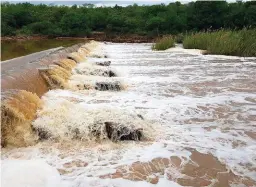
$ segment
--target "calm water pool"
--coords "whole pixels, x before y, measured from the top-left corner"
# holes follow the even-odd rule
[[[61,46],[66,47],[82,42],[84,42],[84,40],[80,40],[74,39],[75,40],[70,40],[64,39],[66,40],[50,39],[41,39],[37,40],[29,40],[17,41],[19,40],[13,41],[1,41],[1,59],[2,61],[26,55],[44,50]]]

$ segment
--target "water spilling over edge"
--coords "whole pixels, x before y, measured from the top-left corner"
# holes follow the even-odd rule
[[[47,162],[56,167],[70,186],[81,186],[86,185],[93,186],[116,185],[120,186],[135,185],[148,185],[155,184],[159,186],[177,185],[206,186],[226,185],[227,181],[231,186],[252,186],[256,184],[249,177],[254,178],[255,139],[253,134],[255,130],[254,122],[255,100],[255,87],[252,83],[254,76],[253,71],[255,59],[238,58],[234,59],[227,59],[227,57],[209,55],[205,56],[187,50],[179,49],[172,53],[168,52],[155,52],[153,56],[149,46],[140,43],[135,49],[133,44],[111,44],[105,49],[115,68],[126,69],[130,77],[122,77],[130,87],[123,92],[99,92],[95,90],[81,90],[77,91],[57,90],[49,92],[47,101],[52,102],[64,100],[67,106],[51,104],[52,108],[45,110],[45,117],[49,116],[52,122],[55,116],[63,121],[72,123],[78,119],[73,116],[81,116],[81,120],[100,114],[98,108],[105,112],[108,105],[115,109],[120,108],[124,111],[134,110],[144,117],[154,119],[161,122],[161,132],[155,132],[156,137],[150,142],[114,144],[109,141],[99,143],[84,144],[80,142],[64,143],[41,142],[34,147],[16,151],[5,152],[4,158],[44,158]],[[88,111],[90,107],[96,109],[91,115],[84,117],[84,111]],[[60,113],[60,108],[65,108],[67,120]],[[103,119],[111,118],[111,113],[106,112]],[[129,54],[122,52],[132,48]],[[116,113],[115,117],[123,114]],[[130,180],[141,182],[128,182]],[[51,109],[56,109],[57,113]]]

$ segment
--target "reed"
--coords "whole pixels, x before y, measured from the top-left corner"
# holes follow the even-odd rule
[[[165,36],[167,37],[164,37],[158,40],[157,41],[154,45],[153,43],[152,49],[155,50],[165,50],[169,48],[174,47],[175,43],[175,39],[174,38],[170,36]]]
[[[221,30],[212,32],[206,31],[208,32],[201,32],[190,35],[185,36],[183,43],[184,48],[191,49],[200,49],[207,50],[207,54],[232,55],[230,56],[256,56],[256,29],[243,29],[238,31],[226,30]]]

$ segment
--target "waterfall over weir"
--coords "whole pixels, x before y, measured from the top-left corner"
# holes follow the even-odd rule
[[[47,57],[48,61],[44,58],[39,62],[26,69],[37,67],[32,76],[25,74],[25,76],[35,77],[47,88],[44,92],[40,89],[31,90],[32,86],[27,87],[22,84],[11,84],[3,93],[1,110],[3,127],[2,132],[2,179],[5,185],[12,187],[16,185],[20,187],[31,185],[38,187],[48,184],[52,187],[59,186],[68,187],[143,186],[150,187],[157,186],[161,187],[200,186],[216,187],[220,186],[241,187],[256,186],[255,169],[255,131],[256,92],[255,81],[255,58],[246,58],[210,55],[202,55],[199,50],[186,50],[179,46],[165,51],[151,51],[151,44],[123,44],[90,42],[71,49],[66,53],[57,54]],[[8,76],[13,76],[17,81],[19,76],[16,70],[12,75],[10,71],[4,77],[6,83],[12,83]],[[17,175],[17,170],[22,171],[22,178]]]
[[[32,122],[36,116],[36,112],[38,109],[37,118],[40,119],[40,114],[44,109],[41,112],[38,104],[42,102],[37,95],[23,90],[16,90],[10,89],[2,93],[3,96],[1,109],[2,109],[2,145],[5,146],[25,146],[35,144],[38,140],[49,139],[60,139],[64,138],[69,140],[76,139],[84,140],[99,139],[103,139],[107,138],[117,141],[130,136],[132,140],[140,140],[143,134],[142,128],[125,124],[121,124],[124,120],[111,119],[107,119],[112,115],[116,115],[116,117],[122,117],[122,115],[114,114],[114,111],[101,109],[94,114],[91,110],[87,110],[83,111],[85,116],[83,117],[84,121],[81,121],[81,118],[67,120],[68,124],[66,125],[63,120],[67,114],[61,109],[59,114],[64,115],[60,124],[49,124],[50,119],[49,118],[41,124],[36,121],[33,124]],[[101,91],[119,91],[123,89],[122,83],[119,81],[105,80],[103,77],[111,77],[117,75],[108,67],[98,65],[97,63],[87,62],[86,58],[97,55],[97,58],[100,56],[104,56],[99,51],[96,55],[95,52],[101,48],[97,42],[91,42],[79,47],[77,52],[73,52],[67,55],[66,54],[67,59],[54,59],[53,64],[37,68],[39,74],[44,80],[49,90],[50,89],[65,89],[84,90],[93,89]],[[96,118],[96,113],[109,113],[107,118],[104,119]],[[52,112],[55,119],[57,115],[53,113],[61,108],[62,103],[56,104],[58,108],[54,109]],[[77,66],[78,63],[85,64],[84,66]],[[75,83],[71,81],[77,76]],[[76,106],[72,111],[74,111],[80,106]],[[115,138],[113,139],[113,133],[116,133]],[[91,116],[93,116],[93,122],[91,122]],[[42,117],[46,116],[44,111]],[[106,74],[96,72],[101,72],[106,72]],[[92,76],[90,75],[97,75],[98,77]],[[139,138],[133,138],[138,136],[139,133]],[[72,69],[76,66],[76,70]],[[77,120],[76,124],[73,120]],[[140,122],[136,122],[138,126]],[[98,76],[103,76],[102,79]],[[81,72],[77,74],[80,69]]]
[[[1,136],[1,145],[3,146],[7,145],[18,146],[26,146],[33,145],[37,139],[37,135],[33,131],[31,124],[32,120],[35,118],[37,109],[41,106],[41,101],[39,97],[35,94],[22,90],[8,90],[10,91],[3,92],[1,96]]]

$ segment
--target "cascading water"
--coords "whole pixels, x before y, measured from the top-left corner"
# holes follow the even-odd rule
[[[43,104],[37,113],[37,117],[32,123],[33,128],[38,134],[41,140],[36,145],[17,149],[2,148],[2,159],[43,159],[61,173],[62,186],[74,187],[95,186],[99,187],[108,186],[158,186],[162,187],[191,186],[197,187],[202,186],[216,187],[233,186],[255,186],[255,140],[255,112],[256,108],[255,65],[256,59],[211,55],[203,56],[199,50],[186,50],[178,46],[164,52],[152,51],[150,44],[102,44],[92,43],[82,47],[87,50],[80,50],[79,54],[87,54],[87,58],[79,63],[65,82],[68,88],[52,90],[45,94],[42,99]],[[98,68],[95,63],[106,61],[111,61],[111,66],[127,76],[107,77],[100,77],[96,74],[90,75],[90,71]],[[95,89],[96,84],[120,81],[123,88],[121,92],[101,91]],[[128,138],[142,141],[115,141]],[[75,69],[80,70],[82,73],[76,73]]]
[[[64,59],[59,62],[54,63],[65,69],[68,71],[70,71],[76,66],[76,62],[74,60],[68,59]]]
[[[78,63],[83,61],[84,59],[83,55],[82,54],[77,52],[74,52],[70,54],[69,53],[68,58],[73,60],[77,62]]]
[[[108,67],[102,66],[100,66],[95,63],[95,65],[91,63],[80,63],[74,70],[74,74],[79,74],[91,76],[92,75],[96,76],[113,77],[117,76],[118,73],[112,70],[113,69]]]
[[[141,119],[135,112],[133,113],[126,111],[122,111],[122,108],[100,107],[94,107],[86,104],[82,102],[75,103],[64,98],[54,98],[50,95],[46,95],[43,99],[45,107],[42,110],[38,111],[38,115],[37,119],[33,122],[32,126],[39,132],[39,137],[43,139],[51,139],[64,141],[64,140],[68,141],[69,140],[76,139],[84,141],[103,140],[107,138],[109,132],[111,135],[113,131],[110,132],[107,127],[111,128],[116,129],[122,134],[122,127],[126,127],[126,132],[124,132],[126,135],[135,130],[143,129],[143,138],[147,139],[151,138],[153,129],[152,122],[145,120]],[[122,135],[120,133],[120,138]],[[110,126],[107,124],[111,124]]]
[[[7,145],[14,146],[27,146],[35,144],[38,138],[36,134],[33,131],[31,124],[36,114],[36,110],[41,106],[41,101],[39,97],[35,94],[22,90],[9,90],[9,91],[2,93],[1,102],[1,145],[3,146]]]
[[[48,84],[48,86],[52,89],[60,88],[64,88],[67,87],[66,83],[70,76],[71,76],[71,72],[67,70],[60,66],[56,65],[51,65],[43,69],[40,69],[40,73],[41,75],[45,80]]]
[[[121,79],[117,77],[115,78],[108,78],[97,76],[78,75],[72,75],[69,81],[68,82],[69,88],[72,90],[76,90],[93,89],[103,91],[118,91],[123,90],[127,87],[126,86]]]

